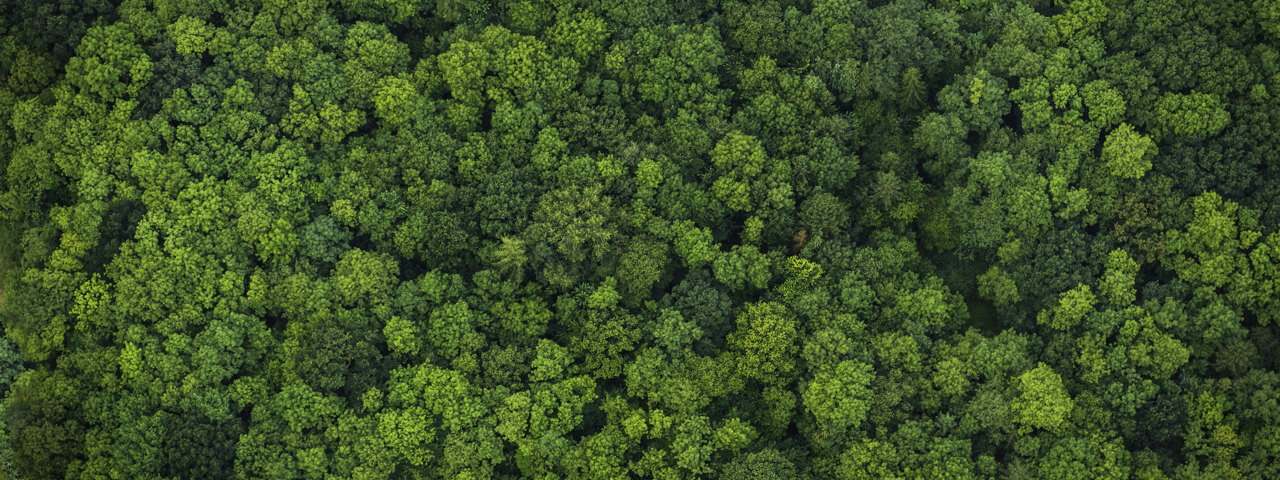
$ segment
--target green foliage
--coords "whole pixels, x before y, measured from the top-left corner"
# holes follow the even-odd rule
[[[22,358],[20,352],[14,348],[14,346],[6,340],[0,341],[0,375],[0,386],[7,390],[8,386],[12,383],[15,378],[25,370],[22,363]]]
[[[389,125],[398,126],[408,121],[410,114],[413,110],[413,102],[417,99],[414,94],[411,83],[407,80],[399,77],[384,77],[378,81],[373,96],[377,116]]]
[[[330,101],[319,103],[302,87],[296,84],[293,87],[294,98],[289,105],[289,114],[283,119],[282,128],[285,133],[314,142],[337,144],[365,123],[364,112],[357,110],[345,110]]]
[[[614,212],[611,206],[611,197],[601,197],[602,188],[598,186],[582,188],[574,186],[552,191],[543,198],[533,216],[543,235],[568,261],[576,263],[586,260],[589,252],[598,260],[609,251],[611,241],[617,233],[613,223]]]
[[[355,248],[344,253],[335,268],[332,279],[335,289],[335,299],[342,304],[353,304],[360,301],[388,297],[399,273],[399,268],[395,260],[384,254],[370,253]]]
[[[1125,251],[1119,249],[1110,253],[1106,267],[1106,272],[1099,285],[1100,292],[1113,306],[1122,307],[1130,305],[1136,300],[1135,277],[1139,268],[1138,264],[1131,259]]]
[[[1123,178],[1135,179],[1140,178],[1151,168],[1151,159],[1156,155],[1157,151],[1155,144],[1151,139],[1136,132],[1127,124],[1123,123],[1108,135],[1103,147],[1103,159],[1107,164],[1112,175]]]
[[[738,373],[746,377],[769,383],[776,383],[791,373],[795,368],[794,354],[799,351],[795,343],[797,339],[797,331],[794,319],[786,308],[776,303],[765,302],[747,305],[737,318],[737,330],[729,335],[729,346],[738,353]]]
[[[1059,330],[1069,330],[1078,325],[1093,311],[1096,301],[1096,297],[1088,285],[1080,284],[1076,288],[1063,293],[1055,307],[1041,311],[1037,318],[1037,323]]]
[[[494,252],[495,262],[495,266],[499,272],[513,277],[519,279],[523,277],[523,269],[529,260],[524,241],[518,238],[503,237],[501,246]]]
[[[184,55],[203,54],[208,48],[208,44],[214,35],[215,29],[199,19],[184,15],[167,27],[167,33],[174,39],[177,53]]]
[[[755,208],[750,199],[751,182],[762,173],[767,159],[762,145],[754,137],[735,131],[726,136],[724,140],[718,143],[712,153],[712,162],[720,176],[711,189],[717,198],[732,210],[750,211]]]
[[[0,0],[0,390],[0,478],[359,478],[363,479],[808,478],[1277,478],[1280,474],[1277,356],[1280,352],[1280,176],[1276,175],[1280,14],[1275,1],[947,1],[242,0]]]
[[[133,34],[121,26],[91,27],[76,50],[77,56],[69,60],[66,66],[67,82],[78,89],[82,94],[102,102],[112,102],[136,95],[153,74],[150,59],[136,43]]]
[[[785,268],[787,280],[777,288],[778,293],[785,299],[792,299],[807,292],[816,286],[823,273],[822,266],[806,259],[797,257],[789,257]]]
[[[1017,157],[1004,153],[981,152],[964,170],[967,174],[967,182],[953,191],[950,201],[950,210],[961,231],[961,251],[970,254],[993,250],[1009,237],[1018,238],[1035,238],[1051,224],[1049,195],[1045,191],[1048,183],[1044,177],[1034,172],[1031,158],[1024,155]]]
[[[1089,478],[1112,479],[1129,478],[1130,468],[1127,463],[1129,454],[1116,440],[1106,440],[1096,437],[1086,439],[1074,437],[1068,437],[1056,442],[1038,465],[1038,472],[1043,479],[1082,479]]]
[[[929,426],[914,422],[909,422],[892,435],[881,435],[881,439],[863,439],[850,442],[850,448],[840,455],[840,462],[836,470],[836,478],[847,479],[892,478],[929,478],[935,476],[954,478],[975,478],[969,442],[941,436],[929,435],[925,429]]]
[[[811,197],[801,204],[800,211],[800,217],[802,224],[806,225],[809,231],[819,234],[830,236],[838,236],[848,224],[849,214],[847,209],[836,196],[828,193],[820,193]]]
[[[557,55],[573,57],[579,64],[584,64],[605,48],[604,44],[610,33],[604,20],[587,11],[582,11],[571,16],[564,16],[548,29],[547,35]]]
[[[998,307],[1008,306],[1021,300],[1015,281],[998,266],[994,265],[986,272],[977,278],[979,292],[982,297],[990,300]]]
[[[1267,31],[1276,36],[1280,36],[1280,4],[1273,1],[1265,0],[1257,0],[1252,4],[1259,17],[1261,23],[1266,27]]]
[[[576,367],[578,371],[589,372],[597,378],[607,379],[621,375],[629,352],[636,349],[643,334],[637,327],[639,319],[618,305],[623,296],[616,290],[617,281],[612,277],[608,277],[595,288],[580,287],[573,298],[561,297],[557,304],[557,308],[570,337],[568,347],[582,363]]]
[[[1275,234],[1269,235],[1264,243],[1261,234],[1256,229],[1256,214],[1212,192],[1194,198],[1193,205],[1195,215],[1185,233],[1178,231],[1168,232],[1166,241],[1171,253],[1167,261],[1181,278],[1192,285],[1195,299],[1210,303],[1221,292],[1229,303],[1237,308],[1247,308],[1256,313],[1260,321],[1269,322],[1276,318],[1271,309],[1275,302],[1269,294],[1274,291],[1275,269],[1267,259],[1271,258],[1276,241]],[[1244,252],[1252,248],[1251,254]]]
[[[1074,407],[1074,402],[1067,392],[1060,376],[1045,364],[1040,363],[1038,367],[1028,371],[1016,378],[1016,384],[1019,395],[1013,400],[1011,407],[1015,416],[1014,421],[1019,424],[1019,431],[1024,434],[1036,428],[1057,432],[1063,431]]]
[[[718,87],[719,79],[714,73],[725,61],[725,50],[720,38],[719,30],[709,25],[680,24],[640,28],[629,40],[616,42],[606,52],[604,58],[604,70],[615,76],[619,82],[635,92],[639,99],[657,104],[665,116],[673,117],[679,107],[703,115],[725,115],[722,94]]]
[[[870,408],[869,403],[872,399],[872,392],[868,387],[875,377],[870,366],[856,361],[843,361],[831,371],[818,373],[805,390],[803,396],[805,408],[821,422],[833,425],[837,428],[856,426],[865,419]]]
[[[652,290],[663,278],[667,274],[668,254],[669,249],[666,243],[652,240],[637,239],[632,241],[620,260],[621,265],[618,274],[622,289],[629,305],[635,307],[652,297]]]
[[[1154,132],[1158,140],[1173,137],[1191,137],[1202,138],[1219,134],[1230,122],[1231,118],[1217,97],[1203,93],[1193,92],[1187,95],[1168,93],[1161,97],[1154,107],[1157,116],[1157,128]]]
[[[738,3],[730,4],[727,8],[729,26],[731,30],[730,38],[734,41],[729,46],[741,48],[744,53],[776,57],[787,48],[785,41],[777,41],[785,37],[785,26],[781,7],[776,1],[746,5]]]
[[[779,480],[796,477],[796,469],[794,464],[775,449],[769,448],[757,452],[751,453],[740,453],[721,469],[721,478],[728,480],[747,480],[751,479],[768,480]]]
[[[718,281],[727,286],[732,290],[740,290],[748,285],[757,290],[766,288],[772,276],[769,259],[759,252],[759,248],[752,246],[736,246],[729,252],[722,252],[713,265],[713,270]]]
[[[687,220],[681,223],[672,226],[675,235],[674,248],[677,254],[684,259],[686,266],[692,270],[712,262],[717,256],[719,249],[719,244],[711,244],[712,237],[708,229],[695,227],[692,221]]]

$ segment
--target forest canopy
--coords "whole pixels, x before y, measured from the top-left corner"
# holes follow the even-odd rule
[[[1275,479],[1280,470],[1280,0],[0,0],[0,479],[724,479]]]

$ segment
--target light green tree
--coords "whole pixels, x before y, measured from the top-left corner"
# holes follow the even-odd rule
[[[1057,305],[1041,311],[1037,316],[1037,323],[1059,330],[1067,331],[1080,324],[1087,316],[1093,312],[1096,301],[1096,297],[1088,285],[1080,284],[1075,288],[1062,294]]]
[[[1103,158],[1113,176],[1130,179],[1141,178],[1152,166],[1151,160],[1157,153],[1157,148],[1154,142],[1149,137],[1139,134],[1128,123],[1122,123],[1106,137],[1103,147]]]
[[[1028,371],[1016,378],[1015,383],[1018,393],[1011,404],[1015,422],[1019,424],[1019,432],[1028,433],[1037,428],[1044,429],[1054,432],[1063,432],[1075,404],[1067,391],[1060,376],[1047,365],[1041,362],[1037,368]]]
[[[752,204],[750,194],[752,181],[763,172],[767,158],[763,146],[755,137],[735,131],[716,144],[712,154],[712,163],[720,176],[711,187],[714,195],[730,209],[740,211],[751,211],[756,208]]]
[[[979,293],[982,297],[990,300],[998,307],[1004,307],[1017,302],[1021,299],[1015,281],[997,265],[993,265],[983,274],[978,277],[978,285]]]
[[[866,418],[872,399],[872,392],[869,386],[875,377],[870,365],[853,360],[840,362],[834,369],[817,373],[804,391],[803,398],[805,407],[821,422],[833,425],[837,428],[855,427]]]
[[[1204,138],[1218,134],[1231,122],[1231,115],[1226,110],[1218,96],[1196,92],[1185,94],[1165,93],[1157,102],[1155,108],[1157,129],[1153,133],[1157,141],[1179,137],[1191,137]]]
[[[1139,268],[1138,264],[1130,258],[1124,249],[1116,249],[1109,254],[1106,272],[1099,285],[1099,291],[1114,307],[1126,307],[1136,300],[1135,277]]]
[[[737,318],[737,330],[729,335],[728,342],[732,349],[739,354],[737,361],[740,374],[747,378],[760,380],[767,383],[778,382],[790,375],[796,366],[795,355],[799,350],[796,344],[798,337],[796,322],[786,308],[776,303],[763,302],[747,304]]]

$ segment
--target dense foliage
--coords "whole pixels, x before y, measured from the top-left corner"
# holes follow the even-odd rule
[[[0,0],[0,287],[5,335],[0,341],[0,474],[21,479],[854,479],[871,478],[1280,479],[1280,0]]]

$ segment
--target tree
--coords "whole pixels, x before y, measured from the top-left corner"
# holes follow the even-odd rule
[[[725,339],[732,329],[731,314],[733,304],[728,295],[714,285],[711,275],[704,269],[698,269],[685,276],[662,300],[660,304],[667,308],[677,309],[684,318],[694,322],[703,333],[702,339],[695,344],[695,352],[701,355],[711,355],[720,350],[724,343]]]
[[[746,5],[734,3],[728,6],[728,24],[731,32],[729,36],[733,40],[728,46],[741,48],[746,53],[775,57],[787,48],[786,42],[777,40],[785,37],[782,10],[778,3],[773,1],[760,4]]]
[[[282,127],[285,132],[298,138],[314,142],[336,144],[340,142],[348,135],[354,132],[366,122],[364,112],[356,109],[346,110],[328,100],[318,104],[306,89],[298,84],[293,85],[294,100],[289,103],[289,113],[283,121]]]
[[[49,52],[60,62],[65,62],[77,54],[77,47],[100,17],[105,24],[114,23],[119,17],[112,3],[95,0],[80,0],[71,2],[55,3],[36,3],[12,1],[6,1],[0,9],[9,13],[5,19],[6,27],[11,28],[11,32],[22,43],[29,45],[37,51]]]
[[[793,463],[777,450],[772,448],[767,448],[758,452],[750,453],[743,452],[734,457],[735,458],[721,468],[721,478],[728,480],[746,480],[750,479],[769,480],[779,480],[789,478],[794,478],[797,474],[797,470]]]
[[[1280,59],[1275,1],[816,0],[720,1],[656,0],[120,0],[0,1],[0,411],[0,478],[539,478],[1255,478],[1280,477],[1280,373],[1280,261],[1278,148]]]
[[[1008,113],[1011,107],[1006,83],[1002,78],[994,76],[982,69],[974,74],[957,76],[955,82],[948,86],[938,93],[939,107],[948,114],[957,116],[973,131],[988,133],[998,127],[997,119]]]
[[[1031,239],[1046,231],[1051,223],[1049,195],[1045,191],[1050,182],[1034,172],[1034,159],[1025,154],[1015,157],[1003,152],[984,152],[971,160],[961,172],[966,173],[966,182],[952,191],[950,201],[951,218],[961,227],[961,252],[968,255],[991,251],[1009,237]]]
[[[331,280],[335,288],[335,297],[341,304],[352,305],[359,303],[364,304],[373,304],[385,302],[395,285],[395,278],[399,273],[399,267],[396,261],[388,255],[368,252],[358,249],[352,249],[344,253],[335,268]]]
[[[778,137],[802,134],[802,126],[829,110],[833,98],[820,77],[813,75],[803,75],[780,68],[775,60],[767,56],[761,56],[753,63],[752,68],[739,71],[741,82],[738,86],[743,94],[744,107],[733,118],[734,123],[749,134],[756,135],[765,141],[768,148],[776,151],[781,145]],[[800,20],[802,27],[811,33],[814,26],[809,20]],[[802,40],[793,36],[793,40],[812,42],[812,38]],[[806,33],[797,30],[796,35],[801,36]]]
[[[891,435],[882,435],[876,439],[867,438],[851,442],[850,448],[839,455],[840,462],[836,469],[836,478],[849,479],[892,478],[925,478],[937,476],[955,478],[973,478],[975,466],[971,460],[971,447],[967,441],[927,433],[929,425],[914,421],[909,421]]]
[[[1265,312],[1276,312],[1280,304],[1276,294],[1280,293],[1280,241],[1280,234],[1273,232],[1250,253],[1250,261],[1253,268],[1253,291],[1258,295],[1252,299],[1255,303],[1252,308],[1260,322],[1266,323],[1280,321],[1280,316]]]
[[[652,290],[667,275],[668,253],[668,247],[666,242],[660,242],[655,239],[633,239],[620,260],[621,266],[618,272],[618,276],[627,305],[637,307],[652,296]]]
[[[336,263],[341,255],[349,250],[349,243],[353,237],[352,233],[340,225],[336,224],[329,215],[319,215],[301,229],[299,236],[299,253],[303,256],[319,262],[328,263]]]
[[[214,35],[216,29],[201,20],[184,15],[168,26],[166,30],[175,43],[175,50],[181,55],[202,55],[208,48],[208,44]]]
[[[1102,2],[1097,0],[1077,0],[1067,4],[1066,13],[1055,18],[1057,24],[1056,37],[1065,40],[1077,36],[1089,35],[1098,30],[1105,21],[1110,12],[1109,8]]]
[[[136,42],[133,33],[121,26],[114,25],[107,27],[91,27],[76,49],[77,56],[70,59],[66,67],[68,83],[78,89],[82,94],[101,102],[107,103],[134,97],[152,76],[150,59]]]
[[[14,93],[25,94],[33,94],[41,92],[55,80],[57,67],[54,57],[47,53],[35,51],[28,47],[24,47],[17,51],[8,69],[10,75],[7,81],[8,88]]]
[[[1105,80],[1095,80],[1085,85],[1080,92],[1091,123],[1100,128],[1105,128],[1120,122],[1124,118],[1126,105],[1122,95]]]
[[[367,22],[355,22],[347,31],[342,43],[343,55],[350,62],[358,62],[360,68],[366,69],[379,76],[388,76],[407,72],[409,60],[409,47],[401,42],[383,25]],[[348,70],[353,67],[343,67]]]
[[[703,332],[694,321],[685,320],[679,311],[671,309],[663,309],[653,325],[653,342],[665,350],[670,358],[679,358],[691,354],[693,345],[703,336]]]
[[[674,249],[679,256],[684,259],[686,266],[692,270],[707,265],[715,260],[719,251],[719,244],[712,244],[712,238],[709,229],[696,227],[692,221],[686,220],[672,226],[671,230],[674,235]]]
[[[664,117],[673,117],[679,107],[707,116],[726,116],[724,94],[719,88],[719,78],[712,73],[725,62],[725,52],[718,30],[710,25],[675,24],[666,26],[640,27],[633,38],[627,41],[615,42],[605,55],[605,68],[619,83],[633,88],[640,100],[655,104]]]
[[[1131,126],[1126,123],[1121,123],[1112,133],[1108,135],[1103,147],[1103,159],[1107,164],[1112,175],[1117,177],[1133,179],[1141,178],[1152,167],[1151,160],[1157,153],[1157,148],[1152,140],[1135,132]]]
[[[901,323],[901,330],[913,335],[931,334],[957,327],[968,319],[968,308],[964,305],[960,296],[952,293],[943,284],[941,278],[931,277],[917,285],[902,285],[891,294],[892,302],[886,302],[882,315],[882,324]]]
[[[980,295],[990,300],[998,307],[1004,307],[1017,302],[1021,299],[1015,281],[997,265],[993,265],[987,272],[978,277],[978,286]]]
[[[730,252],[721,252],[712,265],[712,269],[717,280],[734,291],[740,290],[748,286],[758,290],[766,288],[772,276],[769,259],[759,251],[757,246],[734,246]]]
[[[428,320],[429,329],[424,332],[427,340],[435,349],[437,355],[450,362],[459,370],[473,374],[479,366],[474,354],[484,346],[484,337],[474,330],[476,326],[487,322],[482,313],[472,311],[466,301],[459,301],[433,310]]]
[[[426,262],[431,265],[437,265],[447,267],[460,263],[460,256],[475,239],[463,227],[463,222],[456,214],[446,211],[432,211],[414,214],[400,224],[394,232],[393,243],[397,252],[403,256]],[[333,212],[348,218],[355,217],[354,209]],[[335,201],[334,206],[346,206]]]
[[[684,418],[677,418],[671,447],[674,452],[676,466],[682,470],[695,475],[707,474],[714,471],[711,465],[712,456],[719,451],[725,450],[736,452],[750,443],[756,436],[755,430],[749,425],[735,418],[720,422],[718,426],[714,426],[707,417],[700,416],[693,416]]]
[[[841,146],[851,141],[848,130],[852,129],[845,119],[833,116],[816,120],[820,128],[815,129],[813,138],[809,143],[811,147],[807,154],[792,158],[793,170],[797,177],[793,186],[799,191],[804,191],[810,178],[813,185],[820,187],[829,192],[839,192],[851,182],[856,175],[859,164],[859,158]]]
[[[1027,239],[1020,241],[1019,253],[1009,264],[1008,272],[1015,281],[1023,298],[1035,304],[1031,314],[1053,304],[1053,299],[1081,284],[1096,285],[1096,279],[1101,275],[1106,256],[1114,247],[1109,238],[1089,236],[1082,227],[1049,230],[1038,239]]]
[[[763,146],[754,137],[734,131],[716,144],[712,154],[712,162],[720,176],[712,187],[716,197],[732,210],[751,211],[757,207],[750,200],[751,182],[763,172],[767,159]]]
[[[928,155],[937,158],[925,164],[926,171],[935,175],[943,175],[953,170],[956,163],[970,154],[970,147],[963,142],[968,133],[968,129],[963,120],[956,115],[944,115],[936,112],[932,112],[924,116],[913,136],[914,145]]]
[[[1170,138],[1185,137],[1205,138],[1218,134],[1230,123],[1231,118],[1217,97],[1209,94],[1194,92],[1188,95],[1167,93],[1160,98],[1155,107],[1157,118],[1156,128],[1153,132],[1157,141]]]
[[[587,260],[588,246],[595,259],[600,259],[609,251],[617,232],[613,224],[615,214],[611,206],[611,198],[602,195],[602,186],[582,187],[572,186],[552,191],[544,196],[533,216],[542,235],[571,263],[578,263]]]
[[[494,252],[495,266],[500,273],[510,276],[518,281],[523,278],[523,269],[529,261],[525,246],[525,242],[520,238],[503,237],[501,246]]]
[[[85,426],[72,417],[74,403],[71,396],[82,387],[78,382],[59,373],[32,370],[18,377],[11,391],[16,392],[10,411],[18,423],[11,436],[14,442],[13,461],[18,470],[37,478],[63,477],[74,456],[83,455]]]
[[[1039,463],[1038,470],[1041,477],[1049,479],[1074,479],[1097,478],[1116,479],[1127,478],[1131,472],[1128,463],[1130,456],[1117,439],[1105,440],[1096,436],[1091,438],[1068,437],[1057,441],[1045,456]]]
[[[1261,269],[1254,271],[1248,258],[1242,251],[1251,247],[1261,239],[1261,233],[1254,230],[1256,221],[1251,212],[1213,192],[1208,192],[1195,198],[1192,204],[1196,215],[1185,232],[1167,232],[1166,239],[1171,254],[1166,261],[1177,271],[1180,277],[1195,287],[1195,298],[1200,301],[1212,301],[1218,289],[1225,289],[1227,299],[1235,305],[1253,309],[1268,320],[1273,317],[1258,302],[1258,293],[1271,292],[1269,279],[1274,277],[1265,261],[1257,262]],[[1257,247],[1259,261],[1266,258],[1272,248],[1273,241],[1269,236],[1265,246]],[[1255,283],[1262,287],[1261,291],[1254,288]]]
[[[1036,428],[1046,429],[1052,432],[1062,432],[1074,407],[1074,402],[1067,392],[1060,376],[1044,363],[1040,363],[1037,367],[1024,373],[1016,378],[1016,387],[1020,395],[1013,400],[1011,407],[1015,416],[1014,421],[1020,424],[1019,433],[1027,433]]]
[[[1253,6],[1259,17],[1261,22],[1271,34],[1280,37],[1280,5],[1273,1],[1263,0],[1258,0],[1253,2]]]
[[[562,15],[547,31],[548,39],[556,56],[568,56],[573,58],[580,64],[586,64],[605,48],[605,41],[611,33],[606,26],[606,22],[589,11],[582,11],[571,15]]]
[[[1096,300],[1096,296],[1092,293],[1092,289],[1087,285],[1079,284],[1076,288],[1063,293],[1060,298],[1058,306],[1042,311],[1037,317],[1037,323],[1061,330],[1068,330],[1080,324],[1093,311]]]
[[[827,371],[819,372],[804,391],[803,395],[804,403],[809,413],[813,414],[820,422],[831,425],[838,429],[855,427],[865,419],[870,408],[869,403],[872,399],[872,391],[868,388],[875,376],[872,372],[871,366],[857,361],[844,361]]]
[[[414,111],[413,102],[420,100],[414,93],[410,82],[404,78],[387,76],[379,79],[372,93],[372,98],[375,108],[376,116],[393,127],[402,125],[407,122]]]
[[[557,454],[567,454],[568,443],[564,436],[583,421],[583,408],[597,398],[596,385],[589,377],[579,376],[535,386],[530,391],[517,393],[506,398],[497,411],[498,423],[496,432],[509,441],[517,445],[516,456],[521,460],[517,463],[523,473],[545,472],[560,463]]]
[[[212,422],[208,419],[190,415],[173,416],[166,415],[157,430],[163,432],[162,448],[163,462],[159,474],[181,477],[222,476],[233,476],[236,453],[236,443],[245,432],[243,422],[237,418],[220,423]]]
[[[1112,252],[1109,256],[1106,273],[1099,286],[1100,293],[1113,305],[1117,307],[1123,307],[1131,304],[1136,300],[1135,279],[1139,267],[1137,263],[1132,260],[1125,251],[1119,249]]]
[[[777,287],[777,291],[785,300],[791,300],[806,293],[817,286],[823,272],[822,266],[803,258],[792,256],[787,259],[786,268],[787,281]]]
[[[913,67],[908,67],[903,73],[901,84],[902,88],[901,99],[908,108],[918,108],[924,104],[925,96],[925,88],[919,68]]]
[[[897,83],[906,68],[916,67],[930,72],[943,58],[943,52],[928,35],[923,35],[925,19],[923,4],[916,2],[894,2],[868,11],[860,20],[863,27],[868,29],[868,33],[863,36],[865,48],[868,58],[866,70],[871,76],[869,84],[878,94],[891,95],[898,87]],[[948,34],[947,30],[939,29],[934,35],[942,37]]]
[[[838,236],[847,225],[849,217],[847,207],[834,195],[827,193],[820,193],[810,197],[801,204],[800,211],[801,222],[811,231],[820,234],[832,236]]]
[[[561,296],[556,305],[560,319],[568,334],[568,347],[580,362],[574,369],[575,374],[589,374],[598,379],[614,378],[621,375],[631,352],[638,347],[643,334],[639,328],[639,319],[617,304],[623,299],[616,289],[617,281],[612,277],[608,277],[593,289],[581,285],[573,296]]]
[[[472,40],[462,40],[454,43],[437,59],[441,74],[454,99],[447,108],[451,123],[458,132],[469,132],[476,126],[475,119],[466,117],[480,111],[485,105],[485,97],[495,102],[514,101],[522,104],[534,101],[553,108],[561,108],[564,104],[566,92],[572,87],[568,80],[577,76],[579,64],[570,58],[553,58],[546,44],[535,38],[514,33],[501,26],[488,26]],[[497,82],[491,85],[482,78],[492,71]]]
[[[737,362],[740,374],[747,378],[759,380],[768,383],[776,383],[787,377],[795,368],[794,354],[798,352],[796,324],[785,307],[777,303],[763,302],[747,305],[737,318],[737,330],[728,337],[728,345],[739,354]]]

